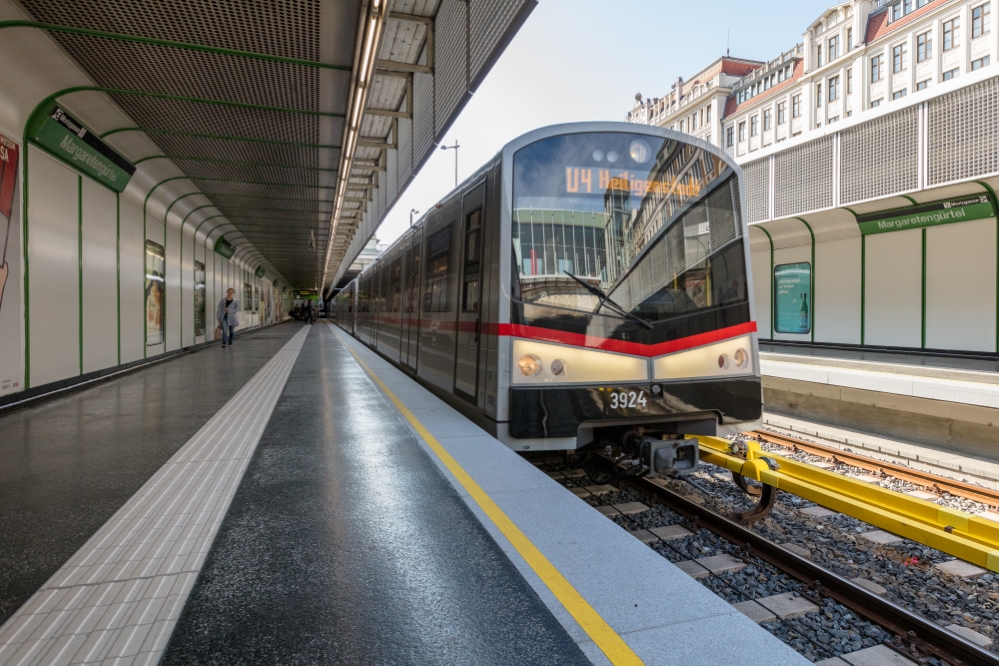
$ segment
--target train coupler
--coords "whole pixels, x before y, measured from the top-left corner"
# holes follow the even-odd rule
[[[677,476],[690,473],[697,469],[699,451],[696,439],[656,439],[652,437],[643,437],[638,446],[638,457],[649,470],[646,475],[651,477],[668,476]]]

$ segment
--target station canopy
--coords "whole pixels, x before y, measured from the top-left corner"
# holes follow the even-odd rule
[[[158,159],[170,162],[218,208],[218,214],[265,263],[297,288],[330,288],[364,247],[385,214],[428,157],[537,2],[532,0],[178,0],[167,2],[144,0],[19,0],[30,19],[11,27],[44,29],[95,82],[87,91],[107,95],[134,124],[103,132],[105,138],[128,153],[129,135],[143,134],[162,151],[135,161]]]

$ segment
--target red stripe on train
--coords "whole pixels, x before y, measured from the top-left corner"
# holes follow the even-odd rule
[[[757,328],[755,321],[651,345],[586,335],[530,326],[511,324],[500,325],[498,334],[551,342],[646,357],[654,357],[686,350],[756,332]]]
[[[651,345],[568,332],[526,325],[485,323],[481,324],[481,334],[505,337],[516,337],[646,357],[650,358],[686,350],[757,332],[757,322],[747,322],[741,324]],[[457,328],[465,332],[474,333],[475,322],[458,322]],[[455,322],[441,322],[440,330],[455,331]],[[381,317],[381,321],[398,325],[402,320]],[[431,328],[431,320],[424,320],[419,322],[421,328]]]

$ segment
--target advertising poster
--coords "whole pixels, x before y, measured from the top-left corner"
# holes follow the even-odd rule
[[[271,304],[272,300],[271,295],[271,286],[269,282],[264,282],[260,290],[262,311],[261,312],[264,324],[269,324],[274,323],[274,319],[272,317],[272,309]]]
[[[20,272],[21,254],[21,223],[19,202],[19,145],[0,134],[0,233],[3,238],[0,259],[0,338],[5,342],[0,348],[0,395],[23,390],[23,358],[20,302],[22,281]]]
[[[252,312],[253,300],[253,292],[252,287],[249,283],[244,283],[243,295],[241,305],[241,309],[248,312]]]
[[[774,328],[777,333],[806,334],[811,332],[811,307],[809,295],[811,294],[811,263],[803,262],[791,264],[777,265],[774,270],[775,308]]]
[[[279,322],[284,320],[285,314],[283,299],[283,291],[275,285],[274,296],[274,321]]]
[[[206,294],[205,287],[206,271],[205,264],[199,261],[194,261],[194,322],[195,336],[201,336],[206,334]]]
[[[152,346],[162,344],[165,338],[165,255],[163,246],[147,239],[145,246],[145,292],[146,346]]]

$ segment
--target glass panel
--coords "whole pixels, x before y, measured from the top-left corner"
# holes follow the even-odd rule
[[[519,151],[514,158],[513,244],[522,302],[593,312],[600,309],[600,300],[577,281],[575,277],[609,295],[622,306],[654,320],[746,299],[742,238],[736,180],[720,157],[685,143],[629,133],[590,133],[547,138]],[[675,294],[661,291],[667,281]]]
[[[466,281],[464,287],[463,310],[468,311],[478,311],[479,307],[479,300],[478,296],[479,292],[479,279]]]

